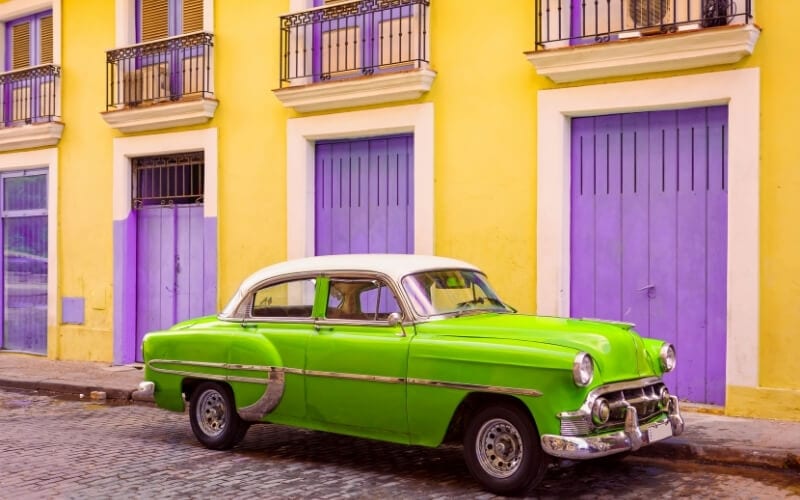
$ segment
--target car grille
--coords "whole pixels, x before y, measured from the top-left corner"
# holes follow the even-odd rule
[[[592,427],[589,421],[590,417],[583,415],[575,415],[577,416],[562,417],[561,422],[561,435],[566,436],[576,436],[585,435],[589,433]]]
[[[590,434],[594,431],[602,431],[621,428],[624,424],[626,409],[629,405],[636,408],[639,421],[644,421],[664,411],[660,404],[660,393],[664,384],[659,382],[639,387],[612,390],[592,394],[580,411],[567,414],[561,414],[561,434],[565,436],[577,436]],[[595,400],[601,397],[605,398],[608,402],[611,409],[611,414],[608,422],[602,426],[595,426],[591,419],[591,407]]]

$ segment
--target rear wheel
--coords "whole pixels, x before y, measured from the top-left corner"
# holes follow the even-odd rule
[[[490,492],[500,495],[515,495],[527,493],[541,481],[547,469],[548,460],[541,447],[537,430],[529,415],[516,405],[505,402],[481,408],[471,419],[466,430],[464,440],[464,450],[466,465],[475,479]]]
[[[208,448],[218,450],[229,449],[243,439],[249,425],[243,421],[236,411],[232,390],[226,385],[214,382],[203,382],[193,391],[190,403],[190,421],[193,432],[198,440]]]

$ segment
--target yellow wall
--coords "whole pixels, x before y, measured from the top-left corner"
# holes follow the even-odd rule
[[[524,312],[536,311],[536,130],[536,97],[539,90],[558,86],[537,74],[522,52],[533,48],[534,5],[533,1],[465,2],[438,0],[431,7],[431,62],[438,74],[431,91],[416,101],[435,103],[435,252],[472,261],[485,269],[505,298]],[[289,1],[216,1],[215,12],[215,91],[220,104],[211,123],[190,128],[219,128],[219,302],[224,303],[244,276],[256,268],[283,259],[286,254],[286,169],[300,167],[286,164],[286,119],[300,115],[283,107],[270,90],[278,86],[278,15],[289,11]],[[121,135],[103,121],[105,86],[104,51],[115,46],[113,0],[62,0],[62,113],[66,127],[60,143],[59,208],[59,297],[86,297],[86,324],[61,326],[50,336],[51,358],[112,360],[113,245],[111,200],[112,139]],[[689,74],[738,67],[761,68],[761,279],[760,388],[728,388],[728,411],[792,418],[783,408],[795,408],[800,386],[800,236],[795,219],[800,212],[800,146],[792,119],[800,114],[800,95],[792,61],[800,46],[792,20],[800,17],[800,4],[758,0],[756,22],[764,28],[754,55],[734,65],[670,73]],[[643,75],[609,81],[650,78],[655,75]],[[86,19],[93,19],[91,30],[86,29]]]
[[[796,2],[758,2],[757,21],[764,29],[752,62],[762,68],[761,108],[761,225],[761,295],[760,382],[763,387],[800,390],[800,231],[797,226],[800,213],[800,169],[798,165],[800,149],[795,122],[800,115],[800,84],[792,55],[800,52],[800,40],[795,21],[800,15],[800,5]],[[770,398],[779,406],[782,398]],[[800,411],[794,417],[800,420]]]
[[[458,2],[431,2],[431,65],[438,73],[431,91],[423,100],[435,102],[435,253],[468,260],[483,268],[505,299],[522,311],[535,312],[535,219],[536,89],[533,85],[534,71],[521,52],[533,46],[534,2],[471,2],[467,9]]]
[[[112,131],[99,115],[105,108],[106,83],[105,50],[114,47],[114,2],[102,0],[62,0],[62,57],[61,96],[62,116],[65,126],[59,146],[59,190],[58,223],[60,232],[58,253],[59,283],[59,322],[61,297],[84,297],[86,301],[84,325],[60,325],[56,342],[49,338],[49,347],[59,359],[112,360],[112,297],[113,265],[111,167]],[[87,29],[87,19],[95,19],[91,29]]]
[[[286,121],[288,112],[270,91],[278,85],[279,16],[289,11],[288,2],[254,0],[245,2],[246,8],[217,0],[215,18],[215,91],[220,103],[213,123],[219,128],[219,289],[221,302],[225,304],[243,278],[258,268],[286,259]]]

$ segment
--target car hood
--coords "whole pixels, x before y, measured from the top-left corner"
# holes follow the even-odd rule
[[[495,339],[504,343],[511,341],[551,345],[589,353],[595,361],[596,366],[606,382],[649,376],[659,376],[656,366],[658,360],[652,359],[641,338],[629,324],[595,320],[547,317],[519,314],[501,314],[487,313],[427,322],[417,325],[417,334],[424,334],[465,338]]]

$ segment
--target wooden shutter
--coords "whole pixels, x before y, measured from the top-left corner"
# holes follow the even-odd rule
[[[203,30],[203,0],[183,0],[183,29],[182,33],[186,34]]]
[[[163,39],[169,37],[169,29],[168,0],[141,0],[142,11],[141,14],[141,42],[145,42]]]
[[[27,67],[31,65],[31,55],[30,46],[31,26],[29,21],[12,26],[12,70]]]
[[[40,50],[41,55],[39,63],[42,64],[53,64],[53,17],[51,16],[41,17],[40,26]]]

